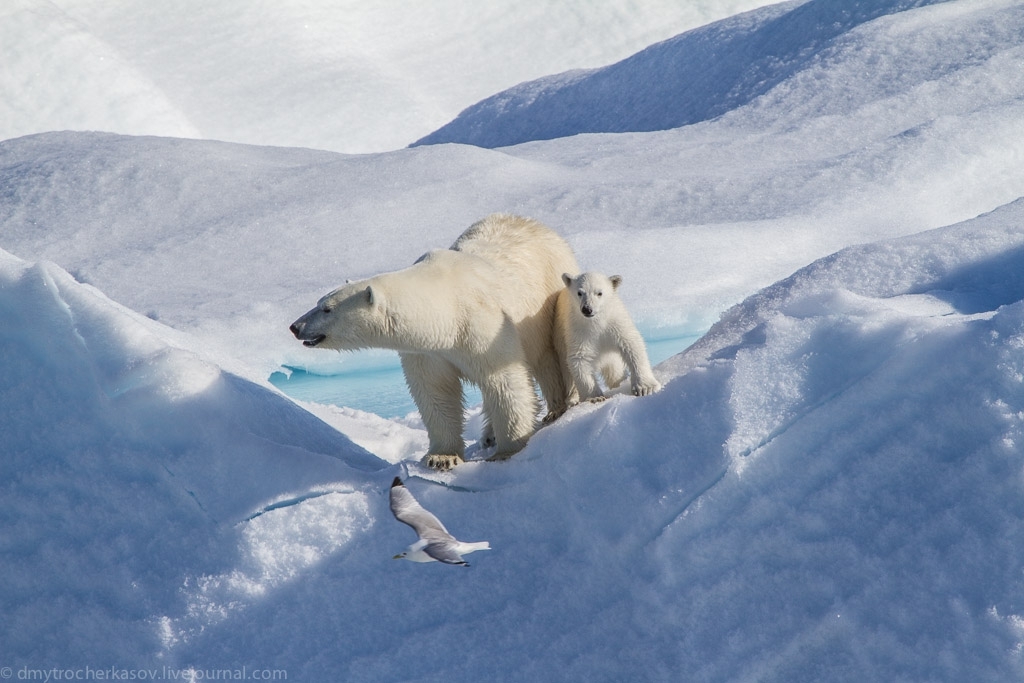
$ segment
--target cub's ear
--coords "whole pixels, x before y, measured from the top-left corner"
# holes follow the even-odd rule
[[[609,278],[614,290],[618,288],[622,281],[622,277],[619,275],[614,275]]]
[[[562,279],[566,287],[571,287],[574,277],[566,273],[562,273]]]
[[[372,286],[367,286],[364,291],[364,295],[365,301],[368,305],[373,305],[378,302],[379,298],[379,294],[375,293]]]

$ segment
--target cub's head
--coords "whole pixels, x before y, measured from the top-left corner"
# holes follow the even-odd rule
[[[622,280],[621,276],[616,275],[608,277],[600,273],[592,272],[587,272],[574,277],[564,273],[562,277],[565,285],[578,304],[578,309],[583,316],[589,318],[599,316],[605,302],[614,295]]]
[[[345,285],[321,298],[316,306],[294,322],[289,329],[305,346],[339,350],[351,350],[379,346],[385,326],[382,296],[378,289],[365,281]]]

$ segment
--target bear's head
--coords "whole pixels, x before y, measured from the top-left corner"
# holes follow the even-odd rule
[[[622,280],[621,276],[616,275],[608,277],[600,273],[592,272],[587,272],[574,277],[563,273],[563,282],[572,295],[576,298],[579,312],[586,318],[598,317],[605,301],[615,293]]]
[[[321,298],[316,306],[295,321],[289,329],[305,346],[339,350],[354,350],[380,346],[386,325],[382,296],[373,285],[364,281],[345,285]]]

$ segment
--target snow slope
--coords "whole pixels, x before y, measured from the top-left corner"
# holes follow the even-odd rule
[[[11,95],[0,99],[0,139],[64,129],[216,139],[248,143],[308,147],[353,153],[376,152],[402,147],[446,122],[474,101],[519,82],[563,69],[608,64],[652,42],[736,12],[766,4],[769,0],[689,0],[685,2],[618,0],[612,3],[542,0],[472,4],[451,0],[424,3],[284,0],[272,3],[224,0],[214,3],[190,0],[162,4],[138,0],[5,0],[0,9],[0,92]]]
[[[797,0],[760,9],[678,35],[607,67],[552,76],[522,84],[490,97],[463,111],[456,119],[415,144],[454,142],[497,147],[586,133],[664,130],[713,119],[764,97],[769,103],[744,116],[773,121],[781,113],[790,120],[861,112],[890,117],[899,109],[912,110],[920,102],[934,115],[934,102],[945,100],[941,109],[954,110],[973,105],[976,98],[999,98],[1005,85],[1019,93],[1020,32],[1022,8],[1015,2],[946,2],[942,0],[877,0],[843,4],[828,0]],[[777,107],[780,99],[788,100],[789,107]]]
[[[191,611],[204,610],[204,624],[234,603],[241,605],[315,560],[316,554],[341,547],[365,521],[365,501],[371,473],[387,465],[274,391],[256,385],[211,363],[183,335],[121,307],[50,263],[28,264],[0,251],[0,401],[3,430],[3,575],[3,647],[6,666],[78,664],[96,667],[144,661],[161,650],[161,616],[173,609],[188,623]],[[306,539],[283,539],[272,548],[250,537],[256,527],[274,534],[275,520],[286,516],[307,520]],[[247,524],[242,523],[272,504],[298,497],[314,503],[301,514],[279,509]],[[208,576],[228,564],[234,578],[215,588]],[[203,595],[189,596],[182,588],[182,581],[203,581]]]
[[[0,466],[4,505],[0,516],[0,649],[13,677],[51,668],[152,668],[197,681],[211,669],[287,670],[289,680],[1007,681],[1024,676],[1024,448],[1024,199],[1021,57],[1007,37],[1021,27],[1013,2],[960,0],[882,16],[842,35],[764,95],[716,119],[667,131],[577,136],[493,150],[438,144],[365,157],[204,141],[88,133],[49,133],[0,142]],[[656,368],[666,389],[643,399],[621,396],[570,411],[506,464],[470,463],[445,476],[418,467],[426,437],[414,419],[388,420],[346,409],[292,403],[267,384],[265,377],[283,362],[320,368],[360,359],[302,350],[287,334],[286,325],[340,280],[403,266],[492,210],[513,210],[540,218],[567,235],[585,265],[624,274],[623,296],[642,322],[711,328],[691,349]],[[387,489],[395,474],[461,538],[491,541],[467,569],[390,561],[413,538],[387,509]]]
[[[686,357],[658,369],[668,386],[656,396],[581,407],[541,433],[509,464],[468,463],[432,486],[411,463],[409,485],[460,536],[489,539],[495,549],[465,571],[388,560],[410,540],[408,529],[389,518],[385,491],[395,472],[263,387],[216,369],[179,334],[120,307],[51,265],[3,259],[0,292],[5,446],[4,631],[6,659],[14,667],[276,668],[290,679],[561,680],[1011,680],[1024,674],[1020,548],[1024,540],[1024,280],[1024,201],[973,221],[905,239],[852,248],[816,263],[739,305]]]
[[[575,137],[494,150],[439,144],[377,155],[343,156],[320,151],[247,147],[221,143],[94,134],[47,134],[0,142],[1,246],[22,258],[53,260],[125,305],[201,336],[210,347],[226,345],[226,355],[241,354],[268,374],[281,364],[312,368],[337,357],[297,348],[284,326],[342,280],[406,266],[428,249],[447,246],[465,227],[492,211],[513,211],[538,218],[566,235],[587,267],[625,275],[624,298],[645,326],[706,330],[725,307],[822,256],[854,243],[903,235],[962,221],[1024,196],[1024,83],[1021,48],[1007,43],[1024,29],[1024,15],[1013,2],[962,0],[884,16],[844,35],[847,50],[823,40],[812,64],[753,102],[711,122],[660,132]]]

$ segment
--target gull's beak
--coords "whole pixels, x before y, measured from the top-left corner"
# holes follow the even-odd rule
[[[396,554],[398,555],[394,555],[392,559],[396,559],[395,560],[404,558],[404,554]]]

